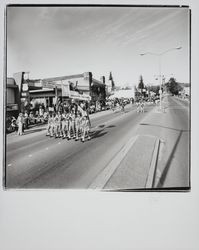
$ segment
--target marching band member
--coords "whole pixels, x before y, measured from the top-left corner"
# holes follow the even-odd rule
[[[75,138],[75,109],[74,106],[71,110],[69,117],[69,124],[68,135],[68,139],[71,139],[71,132],[72,130],[73,138],[74,140]]]
[[[81,130],[82,121],[82,117],[80,116],[82,116],[80,111],[78,109],[77,114],[75,118],[75,125],[76,139],[75,138],[76,141],[79,140],[79,134],[81,134],[82,130],[81,132],[82,128]]]
[[[61,113],[58,111],[55,117],[55,138],[61,137]]]
[[[89,132],[90,128],[89,123],[89,118],[87,113],[84,108],[83,112],[84,111],[82,115],[82,135],[81,139],[83,143],[84,142],[86,137],[87,137],[88,140],[90,140]]]
[[[65,139],[66,137],[66,132],[68,132],[68,120],[69,116],[68,118],[69,115],[66,111],[66,109],[62,115],[62,120],[61,129],[62,135],[63,137],[61,138]]]
[[[53,113],[52,116],[51,124],[50,129],[50,137],[54,137],[53,136],[55,132],[55,128],[56,124],[55,126],[56,113]]]
[[[46,136],[50,136],[51,134],[51,128],[53,124],[53,117],[52,113],[49,113],[48,122],[47,127],[47,131]]]
[[[136,103],[137,111],[138,114],[140,111],[140,104],[138,100]]]
[[[144,113],[144,102],[145,101],[141,100],[140,105],[140,112],[143,113]]]

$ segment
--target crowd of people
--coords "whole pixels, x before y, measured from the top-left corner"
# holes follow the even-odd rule
[[[33,115],[32,111],[28,114],[27,110],[23,113],[19,113],[17,119],[14,117],[11,118],[11,124],[12,130],[20,136],[24,134],[24,129],[28,128],[31,122],[35,123],[39,120],[43,123],[47,122],[47,129],[46,136],[57,138],[63,138],[63,139],[67,138],[68,140],[72,139],[85,141],[85,139],[90,140],[89,130],[90,131],[91,124],[89,116],[88,104],[83,102],[79,104],[75,103],[71,103],[70,105],[62,106],[58,109],[48,110],[44,111],[42,114]]]
[[[48,113],[46,110],[43,114],[39,115],[39,112],[35,112],[35,115],[32,110],[31,112],[25,111],[24,113],[20,112],[17,118],[17,120],[14,116],[10,117],[7,117],[10,119],[7,119],[7,128],[8,132],[14,132],[14,130],[17,134],[22,135],[24,131],[24,129],[28,129],[30,125],[38,124],[39,123],[43,123],[47,122],[48,117]]]
[[[84,142],[86,139],[90,140],[90,130],[91,124],[89,116],[90,110],[90,105],[88,105],[88,102],[79,102],[81,103],[73,102],[66,104],[68,105],[63,104],[58,108],[54,107],[51,109],[45,109],[41,107],[33,114],[32,110],[28,113],[26,110],[24,113],[19,113],[18,118],[12,117],[11,122],[12,131],[14,131],[19,135],[24,135],[24,129],[27,129],[31,124],[42,123],[47,123],[46,136],[57,138],[81,140]],[[134,104],[134,99],[130,100],[126,100],[117,98],[113,100],[108,100],[107,105],[111,110],[115,111],[120,110],[125,112],[125,105],[130,103]],[[144,113],[145,101],[144,99],[139,99],[135,102],[136,106],[137,113]]]
[[[109,101],[108,104],[111,110],[113,111],[120,110],[124,112],[125,112],[125,106],[130,103],[134,104],[133,103],[133,100],[129,100],[128,98],[128,100],[123,98],[119,99],[121,98],[116,98],[114,99]]]

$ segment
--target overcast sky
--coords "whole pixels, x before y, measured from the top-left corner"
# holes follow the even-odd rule
[[[41,78],[77,74],[89,71],[93,73],[94,78],[99,79],[103,74],[108,79],[109,72],[112,71],[113,77],[117,85],[134,85],[138,83],[139,77],[142,74],[145,84],[159,84],[155,79],[158,72],[158,57],[151,55],[140,56],[140,53],[149,52],[158,53],[178,46],[182,46],[182,50],[173,50],[164,55],[162,59],[162,72],[168,78],[173,75],[179,82],[189,82],[189,10],[184,8],[168,8],[108,7],[8,7],[7,12],[7,72],[8,76],[12,76],[14,72],[25,71],[30,71],[30,78]]]

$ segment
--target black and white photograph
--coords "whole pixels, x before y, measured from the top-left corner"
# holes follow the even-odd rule
[[[191,14],[189,6],[154,6],[66,5],[62,6],[38,5],[11,5],[6,6],[5,19],[5,48],[6,52],[5,65],[6,71],[4,89],[4,140],[5,144],[4,161],[4,185],[6,189],[87,189],[103,191],[145,191],[190,190],[191,186],[190,172],[191,168],[190,162],[191,94],[191,63],[190,58],[191,44]]]
[[[0,249],[7,250],[199,250],[198,230],[199,226],[199,164],[198,143],[199,139],[198,98],[199,89],[198,78],[199,52],[199,4],[197,0],[124,0],[94,0],[90,1],[76,0],[19,0],[0,0],[0,58],[1,78],[0,91],[1,95],[0,116],[1,163],[0,174]]]

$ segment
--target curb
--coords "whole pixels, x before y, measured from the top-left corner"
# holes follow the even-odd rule
[[[89,187],[89,188],[94,189],[103,189],[106,184],[112,176],[117,169],[124,158],[130,149],[134,144],[136,141],[138,137],[137,135],[133,137],[119,150],[119,151],[117,154],[104,169],[96,178],[91,184]]]
[[[153,153],[152,160],[150,166],[148,175],[146,183],[145,188],[152,188],[154,187],[155,179],[157,164],[157,163],[159,152],[160,139],[158,139],[160,138],[156,139],[156,141]]]

